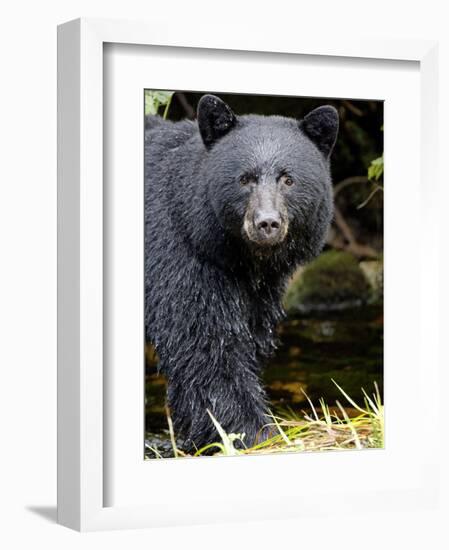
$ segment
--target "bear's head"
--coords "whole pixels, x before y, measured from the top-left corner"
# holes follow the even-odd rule
[[[338,133],[338,115],[336,109],[330,106],[318,107],[301,120],[276,116],[245,115],[237,117],[226,103],[214,95],[204,95],[198,104],[198,126],[205,149],[201,170],[203,178],[206,182],[208,197],[220,225],[226,233],[244,241],[250,250],[266,257],[280,249],[293,250],[299,263],[307,261],[319,253],[324,243],[333,210],[332,191],[329,160]]]

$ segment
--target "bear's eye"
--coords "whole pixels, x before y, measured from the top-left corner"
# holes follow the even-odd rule
[[[244,175],[240,177],[240,184],[242,185],[246,185],[254,178],[250,178],[252,177],[248,175]]]
[[[294,181],[291,176],[290,176],[286,174],[282,175],[280,179],[281,183],[282,183],[288,186],[292,186],[294,183]]]

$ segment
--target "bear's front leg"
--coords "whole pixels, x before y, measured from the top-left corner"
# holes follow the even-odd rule
[[[195,353],[187,363],[182,364],[178,363],[168,378],[168,400],[176,433],[184,439],[186,450],[191,452],[208,444],[222,441],[207,411],[209,411],[227,433],[236,433],[245,434],[243,441],[247,447],[266,438],[268,431],[265,425],[269,422],[265,394],[258,376],[255,355],[246,350],[223,351],[219,345],[214,354],[213,345],[210,342],[208,353]]]

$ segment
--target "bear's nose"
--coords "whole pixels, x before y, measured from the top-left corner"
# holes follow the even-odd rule
[[[255,226],[258,232],[262,237],[266,238],[273,237],[279,231],[281,224],[281,220],[279,214],[275,212],[268,213],[262,213],[256,216],[255,222]]]

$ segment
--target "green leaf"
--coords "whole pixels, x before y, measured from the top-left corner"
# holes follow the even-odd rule
[[[145,95],[145,115],[153,115],[157,114],[158,106],[158,105],[154,98],[151,94],[147,93]]]
[[[169,91],[150,91],[150,92],[159,103],[161,105],[166,105],[171,99],[174,93],[175,92]]]
[[[165,106],[164,118],[166,117],[167,111],[171,101],[174,92],[170,91],[161,91],[145,90],[145,115],[154,115],[158,114],[158,111],[161,106]]]
[[[377,158],[373,160],[368,168],[368,179],[378,181],[383,174],[384,170],[384,159],[383,154],[382,156]]]

